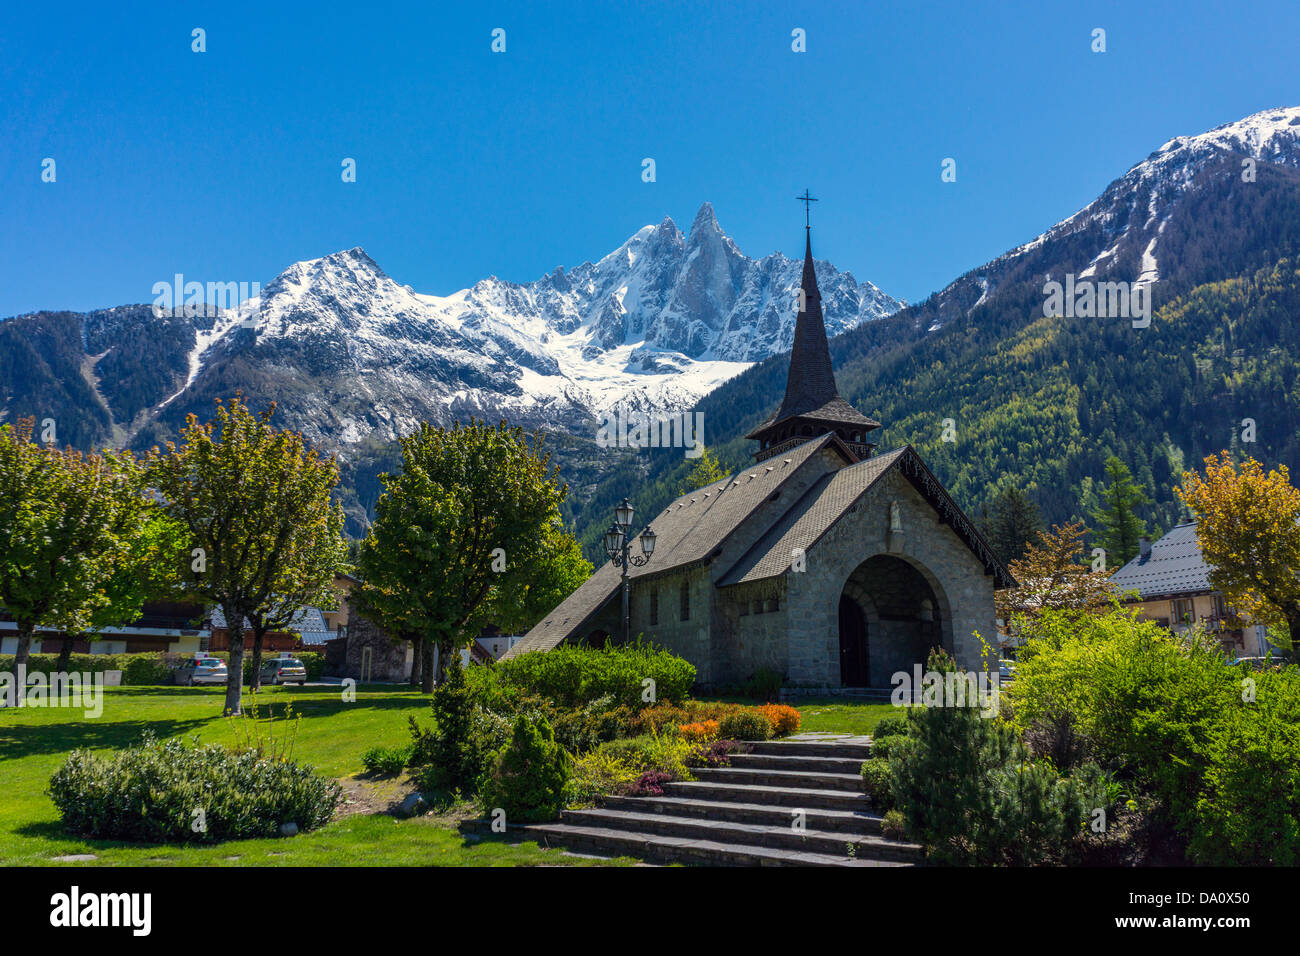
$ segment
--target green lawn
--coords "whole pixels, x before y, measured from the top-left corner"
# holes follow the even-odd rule
[[[801,712],[802,720],[799,732],[832,733],[841,733],[858,735],[869,734],[884,716],[898,711],[891,704],[863,702],[836,696],[793,699],[787,702]],[[748,698],[729,696],[716,697],[702,697],[698,699],[752,705],[754,701]]]
[[[802,714],[801,732],[846,733],[858,735],[870,734],[882,718],[892,713],[899,713],[898,709],[888,703],[873,703],[848,701],[840,697],[797,699],[791,702]]]
[[[220,716],[225,688],[107,687],[102,716],[88,719],[81,710],[62,708],[4,708],[0,716],[0,866],[54,864],[56,856],[95,854],[97,865],[449,865],[458,866],[533,865],[587,865],[600,863],[492,836],[484,836],[465,825],[464,814],[401,820],[378,811],[343,816],[320,830],[286,839],[245,840],[200,847],[145,845],[75,838],[64,833],[55,807],[44,792],[50,776],[72,748],[103,750],[129,744],[149,730],[160,738],[195,735],[203,742],[234,743],[240,729]],[[351,778],[361,772],[360,754],[373,745],[395,745],[408,741],[408,716],[425,717],[429,700],[404,688],[358,686],[355,702],[345,704],[337,687],[267,688],[258,695],[260,714],[281,716],[288,702],[300,717],[293,756],[333,778]],[[366,788],[366,793],[400,796],[400,786]],[[283,721],[275,721],[277,735],[284,732]]]

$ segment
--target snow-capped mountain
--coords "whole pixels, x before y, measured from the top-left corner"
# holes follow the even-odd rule
[[[1157,301],[1184,290],[1192,282],[1205,280],[1222,262],[1207,270],[1201,260],[1214,232],[1255,231],[1254,223],[1270,218],[1271,196],[1279,185],[1289,193],[1300,169],[1300,106],[1266,110],[1198,135],[1174,137],[1110,184],[1097,199],[1027,243],[958,278],[933,298],[926,318],[932,331],[1005,293],[1022,294],[1024,283],[1038,284],[1072,274],[1078,279],[1124,280],[1133,286],[1156,286]]]
[[[443,421],[474,415],[590,433],[592,420],[617,403],[641,409],[682,409],[746,367],[791,346],[801,265],[777,252],[758,260],[747,258],[721,229],[710,204],[703,204],[687,236],[669,219],[641,229],[608,256],[567,271],[561,267],[531,283],[517,284],[490,277],[449,296],[422,295],[390,278],[360,247],[292,265],[239,308],[199,332],[187,358],[189,371],[183,386],[157,409],[166,420],[209,402],[243,377],[246,394],[276,400],[291,423],[312,438],[342,450],[372,438],[389,442],[424,419]],[[902,303],[825,261],[817,263],[828,329],[831,335],[899,310]]]

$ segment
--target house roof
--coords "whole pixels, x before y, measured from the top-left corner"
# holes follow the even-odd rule
[[[703,488],[682,495],[649,522],[657,534],[654,557],[646,566],[629,568],[629,577],[644,577],[705,560],[771,495],[806,462],[825,447],[842,448],[834,435],[828,433]],[[583,627],[618,591],[621,573],[607,560],[578,588],[503,656],[509,657],[535,650],[549,650]]]
[[[1168,595],[1209,593],[1215,590],[1208,577],[1213,568],[1205,563],[1196,534],[1196,522],[1187,522],[1177,526],[1153,544],[1150,555],[1144,558],[1140,554],[1111,575],[1111,583],[1120,593],[1136,590],[1143,599]]]
[[[315,607],[305,607],[296,613],[290,625],[286,630],[298,632],[301,636],[304,643],[322,643],[334,636],[325,621],[321,611]],[[228,625],[223,609],[219,605],[213,607],[210,616],[212,628],[226,629]],[[251,623],[246,618],[243,623],[244,630],[251,630]]]

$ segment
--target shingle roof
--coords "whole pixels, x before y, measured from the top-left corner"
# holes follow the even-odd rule
[[[1196,534],[1196,522],[1188,522],[1177,526],[1153,544],[1150,555],[1145,558],[1138,556],[1127,563],[1112,575],[1111,584],[1121,592],[1136,590],[1142,598],[1181,594],[1206,593],[1215,590],[1208,579],[1212,568],[1205,563]]]
[[[850,507],[882,476],[892,468],[905,452],[905,448],[887,454],[867,459],[822,477],[800,499],[719,581],[719,587],[776,576],[784,573],[791,565],[794,548],[806,551],[847,512]]]
[[[631,578],[641,577],[704,560],[765,500],[822,448],[838,444],[832,434],[827,434],[703,488],[681,496],[649,522],[656,532],[656,548],[653,559],[644,567],[628,569]],[[512,657],[529,651],[553,649],[597,613],[618,591],[621,573],[607,560],[578,588],[502,657]]]
[[[320,610],[315,607],[305,607],[296,613],[288,630],[297,632],[302,636],[304,643],[322,643],[334,636],[328,627]],[[213,607],[210,616],[212,627],[225,629],[228,625],[223,610],[219,605]],[[246,618],[243,625],[245,631],[251,630],[251,625]]]

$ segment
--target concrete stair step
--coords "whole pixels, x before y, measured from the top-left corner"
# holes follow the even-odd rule
[[[564,811],[563,823],[589,828],[605,828],[745,846],[756,846],[802,853],[814,853],[855,858],[915,862],[921,858],[921,847],[911,844],[887,840],[877,834],[860,833],[856,834],[822,831],[806,827],[795,831],[791,819],[776,825],[739,822],[728,819],[707,819],[696,817],[682,817],[661,813],[640,813],[617,809],[602,808]]]
[[[666,782],[666,795],[702,800],[761,804],[799,809],[871,810],[864,792],[853,793],[842,790],[826,790],[767,785],[746,784],[713,780]]]
[[[672,816],[786,827],[792,823],[792,808],[767,804],[694,799],[689,797],[664,796],[660,797],[610,797],[603,804],[606,809],[625,810],[634,813],[660,813]],[[803,808],[806,826],[810,829],[849,834],[879,834],[881,827],[881,816],[867,810],[843,810],[809,807]]]
[[[860,774],[860,769],[865,758],[855,757],[835,757],[779,754],[735,753],[729,757],[731,767],[754,769],[824,771],[836,773]]]
[[[750,742],[751,753],[763,755],[787,755],[853,758],[864,760],[869,758],[871,753],[869,744],[782,740]]]
[[[632,856],[658,862],[677,862],[719,866],[833,866],[846,867],[907,866],[912,864],[903,860],[863,858],[791,850],[705,839],[695,839],[604,827],[560,823],[534,824],[511,829],[547,845],[558,845],[573,850]]]
[[[701,781],[816,790],[831,790],[862,793],[864,789],[859,771],[849,773],[800,770],[774,770],[757,768],[732,767],[696,768],[692,772]]]

